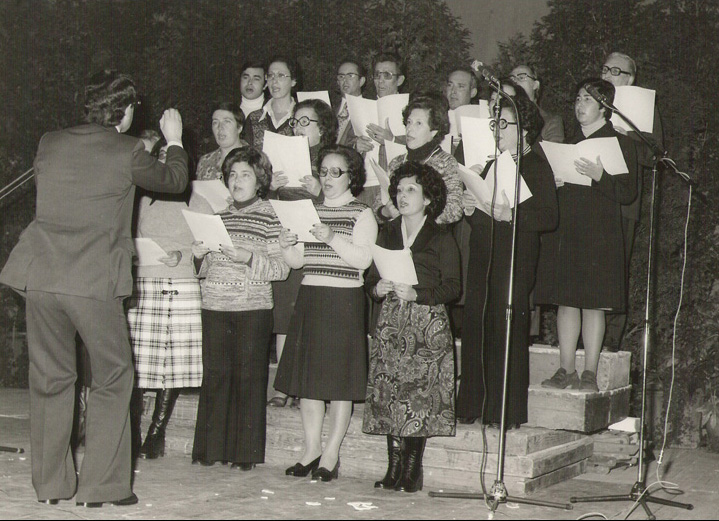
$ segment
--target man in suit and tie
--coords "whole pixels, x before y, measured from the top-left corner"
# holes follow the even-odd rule
[[[105,503],[128,505],[138,502],[131,489],[131,450],[129,409],[134,373],[123,299],[131,294],[133,246],[131,220],[136,185],[151,191],[181,193],[188,183],[187,155],[181,146],[182,124],[179,112],[168,108],[159,123],[168,145],[165,165],[147,153],[141,140],[124,134],[130,127],[138,101],[135,85],[128,76],[109,70],[95,75],[85,89],[85,124],[45,134],[40,142],[34,164],[37,195],[35,219],[23,233],[0,275],[0,281],[25,294],[30,368],[29,372],[32,480],[39,501],[48,504],[75,497],[79,506],[100,507]],[[85,454],[78,479],[70,446],[75,397],[76,363],[75,333],[80,333],[88,351],[93,376],[88,397]]]
[[[336,113],[339,125],[337,143],[348,146],[353,147],[357,138],[352,127],[349,117],[349,113],[347,105],[347,95],[362,97],[362,90],[366,82],[366,75],[365,68],[357,61],[351,59],[347,59],[342,62],[337,71],[337,84],[342,97],[339,104],[336,109]]]
[[[564,142],[565,137],[564,132],[564,126],[561,116],[549,112],[539,107],[538,103],[541,84],[536,72],[529,65],[517,65],[510,73],[509,78],[522,88],[527,94],[530,99],[538,108],[544,122],[540,136],[541,140],[560,143]]]

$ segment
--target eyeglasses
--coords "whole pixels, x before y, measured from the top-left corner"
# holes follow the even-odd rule
[[[266,81],[274,81],[272,80],[284,81],[290,79],[291,79],[291,75],[289,75],[282,73],[270,73],[265,76]]]
[[[601,74],[611,73],[612,76],[619,76],[620,74],[624,74],[631,75],[631,73],[627,71],[622,70],[618,67],[611,67],[603,66],[601,70]]]
[[[499,122],[499,128],[502,129],[506,129],[508,125],[517,125],[517,122],[511,122],[504,119],[500,119]],[[489,123],[489,127],[492,131],[496,130],[496,128],[497,124],[495,120],[491,120]]]
[[[400,74],[387,71],[378,71],[373,74],[373,78],[376,80],[382,80],[389,81],[396,77],[398,77]]]
[[[360,75],[356,73],[338,73],[337,76],[337,80],[341,82],[345,79],[354,80],[352,79],[358,78],[361,76]]]
[[[294,118],[290,118],[288,121],[289,127],[294,128],[298,126],[305,127],[309,126],[310,122],[318,122],[318,120],[311,119],[307,116],[303,116],[298,119]]]
[[[534,77],[527,73],[519,73],[514,75],[510,75],[510,79],[511,79],[516,82],[522,81],[526,81],[527,79],[536,80],[536,77]]]
[[[320,177],[324,177],[329,176],[333,178],[338,178],[345,174],[349,171],[342,170],[336,167],[327,168],[325,167],[320,168],[318,173]]]

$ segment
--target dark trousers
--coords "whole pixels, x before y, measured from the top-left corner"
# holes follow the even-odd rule
[[[273,325],[272,309],[240,312],[214,311],[202,309],[203,344],[203,382],[200,394],[193,448],[193,459],[242,463],[264,463],[266,431],[266,408],[269,358],[269,346]]]
[[[626,326],[629,301],[627,297],[627,311],[620,313],[606,313],[606,324],[604,344],[612,351],[618,351],[621,347],[622,342]],[[629,273],[634,240],[637,221],[623,217],[622,220],[625,254],[625,275],[627,296],[629,292]]]
[[[128,330],[121,300],[101,301],[80,297],[29,290],[26,303],[30,369],[30,416],[33,484],[39,499],[70,498],[77,492],[76,500],[80,502],[114,501],[131,495],[131,470],[129,406],[134,376]],[[87,349],[92,369],[92,379],[87,405],[85,453],[78,483],[70,444],[75,404],[75,383],[77,379],[76,333],[80,334]]]

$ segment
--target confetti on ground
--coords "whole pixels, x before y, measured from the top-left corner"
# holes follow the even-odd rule
[[[306,505],[311,506],[321,506],[321,504],[320,502],[308,501],[307,500]]]
[[[379,508],[371,503],[372,502],[348,502],[347,504],[352,507],[356,510],[360,511],[376,509]]]
[[[275,492],[271,490],[267,489],[263,489],[261,492],[264,494],[268,494],[272,495],[276,493]]]
[[[332,501],[336,499],[335,497],[325,497],[324,499],[328,501]]]
[[[261,499],[267,500],[269,498],[266,496],[261,496]]]

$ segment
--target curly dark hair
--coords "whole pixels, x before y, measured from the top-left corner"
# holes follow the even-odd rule
[[[389,192],[390,197],[394,205],[397,206],[397,192],[399,181],[404,178],[416,176],[417,184],[421,185],[424,195],[430,202],[425,209],[425,215],[434,220],[442,213],[446,204],[447,194],[447,189],[444,181],[440,173],[429,165],[414,161],[407,161],[398,167],[394,172],[390,181]]]
[[[595,87],[599,93],[606,97],[607,101],[612,104],[615,94],[615,86],[609,82],[600,78],[592,77],[580,81],[577,85],[574,92],[575,98],[579,93],[579,91],[583,89],[587,90],[587,87]],[[611,118],[612,112],[600,105],[600,109],[604,109],[604,117],[607,122]]]
[[[544,125],[544,121],[536,104],[530,100],[523,88],[512,84],[515,89],[516,93],[512,98],[516,105],[518,111],[515,111],[511,103],[505,98],[501,98],[499,103],[500,109],[507,109],[513,113],[521,125],[521,129],[527,132],[525,140],[530,146],[534,144],[539,137],[542,129]]]
[[[125,115],[125,111],[128,106],[137,102],[138,98],[135,84],[129,76],[113,70],[104,70],[92,76],[84,89],[84,118],[86,122],[98,124],[107,127],[119,125]]]
[[[438,130],[432,141],[437,144],[441,143],[445,136],[449,133],[450,125],[448,114],[448,104],[445,97],[437,94],[431,94],[428,93],[419,95],[410,98],[408,105],[402,110],[403,122],[406,126],[408,118],[413,110],[418,109],[427,110],[430,130]]]
[[[364,166],[364,161],[361,155],[355,149],[342,145],[336,144],[332,144],[323,148],[319,151],[316,163],[317,172],[319,171],[324,160],[328,156],[333,154],[338,155],[343,157],[347,166],[348,172],[350,179],[349,187],[352,194],[355,197],[362,192],[366,179],[366,174]]]
[[[337,139],[338,127],[338,121],[331,107],[321,100],[317,99],[308,99],[296,104],[294,108],[293,115],[299,110],[303,108],[307,108],[311,109],[315,112],[321,137],[319,145],[322,147],[328,146],[335,143]]]
[[[236,148],[230,151],[223,162],[221,169],[223,174],[223,183],[228,186],[229,175],[234,164],[245,162],[253,169],[257,180],[257,195],[261,198],[265,198],[268,194],[272,177],[272,166],[270,161],[266,154],[250,146]]]

